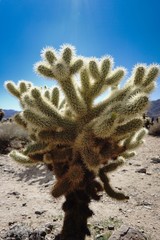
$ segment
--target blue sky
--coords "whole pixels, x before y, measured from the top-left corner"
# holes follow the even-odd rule
[[[36,85],[45,85],[52,86],[55,81],[46,80],[37,76],[33,70],[33,64],[40,60],[40,52],[43,47],[48,46],[52,46],[57,49],[64,43],[73,44],[77,49],[79,55],[100,57],[104,55],[112,55],[115,61],[115,66],[125,66],[128,70],[128,76],[134,65],[138,63],[148,63],[146,64],[156,63],[160,64],[160,0],[0,0],[0,94],[0,108],[7,109],[13,109],[20,110],[18,100],[10,95],[4,88],[4,81],[9,80],[16,82],[23,79],[33,82]],[[160,80],[159,78],[157,90],[151,96],[151,100],[160,99]]]

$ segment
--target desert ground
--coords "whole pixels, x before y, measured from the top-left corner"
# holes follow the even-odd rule
[[[92,201],[90,207],[94,211],[95,215],[89,220],[89,225],[95,239],[103,239],[98,236],[109,230],[111,236],[113,231],[123,225],[128,225],[141,230],[148,240],[160,240],[160,137],[146,136],[145,143],[141,148],[137,149],[137,155],[129,160],[115,172],[110,173],[110,180],[116,191],[121,191],[129,196],[129,200],[119,202],[110,198],[104,193],[103,193],[99,202]],[[64,200],[63,198],[55,199],[51,196],[50,191],[55,180],[54,176],[43,165],[39,165],[30,167],[23,166],[15,162],[8,155],[0,155],[0,173],[1,177],[0,188],[0,239],[14,239],[6,234],[18,226],[36,230],[37,229],[44,229],[51,224],[53,229],[51,233],[47,235],[45,239],[52,239],[59,232],[62,225],[63,213],[61,206]]]

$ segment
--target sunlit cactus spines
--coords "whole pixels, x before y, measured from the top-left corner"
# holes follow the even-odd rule
[[[137,64],[125,84],[121,86],[121,80],[126,76],[126,69],[123,67],[114,67],[113,58],[109,56],[105,56],[100,59],[96,58],[87,58],[77,55],[74,47],[70,45],[62,45],[58,51],[50,47],[43,49],[41,56],[42,60],[34,65],[34,69],[36,73],[53,81],[53,87],[38,87],[26,81],[20,81],[17,85],[11,81],[6,82],[5,86],[11,94],[18,98],[23,109],[22,112],[15,115],[14,120],[21,126],[27,130],[31,140],[27,147],[19,152],[15,150],[10,153],[11,157],[20,163],[33,164],[41,162],[47,165],[56,177],[56,180],[51,192],[53,196],[57,198],[64,195],[66,200],[62,207],[65,213],[63,228],[61,232],[55,239],[71,240],[84,240],[86,235],[91,235],[87,225],[87,219],[94,214],[88,207],[91,199],[100,200],[99,192],[104,191],[111,197],[118,200],[126,200],[129,198],[125,194],[115,191],[110,184],[110,180],[107,176],[109,172],[114,171],[120,166],[125,163],[125,159],[135,156],[135,152],[136,148],[142,145],[147,131],[144,127],[144,122],[143,115],[149,107],[149,94],[154,90],[160,71],[159,65],[153,64],[148,66],[144,64]]]

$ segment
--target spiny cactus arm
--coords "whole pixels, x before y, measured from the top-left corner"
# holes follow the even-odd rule
[[[50,68],[50,67],[47,63],[43,62],[39,62],[35,64],[34,67],[35,72],[41,75],[51,79],[55,79],[55,76],[53,72]]]
[[[70,127],[74,127],[75,126],[75,122],[74,122],[70,119],[68,119],[61,115],[56,108],[52,105],[51,105],[50,101],[49,101],[43,97],[38,89],[34,88],[31,92],[32,97],[34,98],[35,104],[38,109],[42,114],[43,115],[47,117],[48,119],[52,119],[53,124],[57,125],[57,126],[66,128]]]
[[[116,160],[115,162],[115,160],[112,162],[108,164],[102,168],[100,169],[104,170],[102,171],[106,173],[109,172],[113,171],[118,168],[118,167],[123,165],[124,164],[124,160],[120,159]]]
[[[144,64],[139,64],[137,65],[133,68],[132,77],[134,80],[134,84],[137,86],[141,86],[143,82],[146,72],[146,70],[147,66]]]
[[[89,63],[89,69],[91,76],[91,78],[92,76],[94,80],[99,82],[101,77],[99,69],[98,62],[96,58],[94,58],[90,60]]]
[[[81,156],[84,163],[89,170],[97,171],[97,169],[99,166],[99,164],[100,162],[98,153],[95,147],[93,135],[93,133],[89,131],[89,129],[85,130],[87,131],[84,131],[80,134],[78,136],[75,141],[74,145],[74,149],[78,152],[79,152]]]
[[[122,154],[121,155],[122,157],[126,159],[134,157],[136,154],[136,153],[132,151],[133,152],[127,151]],[[136,147],[137,147],[137,146],[136,145]]]
[[[104,189],[108,195],[112,198],[119,200],[125,200],[130,198],[122,193],[118,192],[117,192],[114,190],[112,188],[109,183],[109,179],[106,175],[103,169],[100,169],[99,174],[100,179],[103,183],[104,187]]]
[[[101,67],[100,68],[101,79],[106,79],[106,78],[110,73],[113,66],[114,62],[113,58],[110,56],[104,56],[106,57],[102,57],[100,63]]]
[[[48,143],[47,145],[47,143],[39,142],[34,142],[29,144],[28,144],[26,148],[25,148],[23,152],[25,155],[36,154],[42,154],[47,152]]]
[[[60,85],[66,98],[68,104],[75,114],[80,116],[85,114],[87,110],[86,107],[86,103],[85,105],[84,101],[81,96],[78,96],[78,92],[75,87],[76,83],[73,83],[73,80],[70,78],[68,79],[65,80],[67,81],[63,81],[59,82]]]
[[[144,93],[149,94],[156,88],[156,84],[157,83],[153,82],[151,83],[147,86],[144,88]]]
[[[92,128],[94,133],[97,137],[105,138],[109,136],[110,136],[113,131],[115,127],[116,121],[116,114],[112,113],[107,118],[104,114],[99,117],[96,119],[95,120],[95,124],[93,123],[94,124]]]
[[[23,81],[19,81],[18,84],[18,88],[21,95],[26,92],[32,87],[32,83],[25,81],[21,80]]]
[[[70,167],[66,174],[59,179],[58,180],[54,186],[52,190],[52,195],[56,198],[57,198],[63,195],[63,194],[67,194],[74,191],[74,190],[78,188],[80,184],[83,180],[84,178],[84,174],[83,170],[81,166],[77,164],[77,165],[70,166]]]
[[[57,127],[57,126],[54,122],[53,124],[53,120],[45,117],[46,116],[41,116],[40,113],[38,113],[33,110],[27,109],[29,110],[24,110],[23,113],[23,117],[27,123],[28,124],[32,126],[33,128],[35,127],[41,129],[47,129],[45,128],[49,129]]]
[[[105,113],[103,114],[108,114],[108,108],[113,104],[117,102],[119,102],[121,103],[130,92],[132,87],[130,86],[126,86],[125,88],[117,90],[106,99],[92,107],[91,111],[89,113],[85,118],[88,119],[88,123],[90,121],[102,113],[102,114]]]
[[[19,114],[14,115],[14,121],[21,126],[26,129],[27,128],[27,124],[24,118],[23,117],[22,113],[17,113]]]
[[[55,163],[68,163],[66,162],[71,161],[72,157],[72,149],[68,147],[68,148],[61,149],[56,147],[54,148],[56,149],[52,149],[52,151],[48,153],[45,154],[44,157],[43,161],[48,164]]]
[[[91,84],[89,76],[89,73],[86,67],[83,67],[80,72],[81,90],[80,88],[80,91],[81,95],[84,101],[87,106],[87,109],[90,109],[91,108],[92,98],[91,94],[90,93],[91,88]]]
[[[52,142],[56,144],[67,144],[72,145],[75,139],[76,135],[76,134],[75,130],[71,131],[72,130],[66,131],[68,130],[64,131],[57,131],[59,132],[48,130],[41,130],[43,131],[39,131],[38,135],[39,139],[40,139],[45,142]]]
[[[41,53],[41,56],[44,61],[48,62],[48,64],[53,65],[51,64],[55,64],[54,63],[57,59],[57,53],[55,49],[51,47],[47,47],[43,49]]]
[[[143,94],[139,93],[135,95],[135,96],[128,100],[129,101],[125,104],[122,103],[122,107],[118,109],[119,114],[123,114],[123,115],[128,117],[132,116],[132,117],[136,115],[136,114],[140,114],[139,115],[143,113],[147,108],[149,104],[149,98],[145,95],[147,94]]]
[[[46,89],[44,92],[44,97],[48,99],[46,100],[50,100],[50,93],[49,89]]]
[[[143,124],[143,120],[140,118],[135,118],[131,120],[124,124],[117,126],[112,136],[114,138],[112,139],[117,139],[117,140],[122,138],[123,136],[123,139],[129,135],[137,131],[142,128]]]
[[[10,152],[9,155],[9,156],[15,160],[16,161],[23,164],[28,165],[37,163],[37,161],[35,161],[29,157],[18,151],[14,150]]]
[[[146,87],[151,84],[151,83],[155,81],[155,79],[157,79],[160,73],[160,66],[158,65],[152,64],[154,65],[151,65],[148,67],[146,77],[145,77],[143,82],[142,87]]]
[[[32,109],[36,107],[35,105],[35,101],[34,100],[31,96],[30,93],[24,93],[21,98],[20,101],[22,103],[23,109]]]
[[[78,73],[81,68],[82,68],[83,64],[83,59],[76,59],[72,65],[71,64],[70,71],[71,76],[72,75]]]
[[[58,108],[59,104],[60,97],[59,94],[60,96],[59,92],[59,88],[57,87],[53,88],[51,91],[51,95],[50,99],[52,104],[57,108]]]
[[[118,85],[121,80],[125,75],[126,73],[126,69],[121,67],[119,67],[115,68],[111,73],[110,76],[107,77],[105,81],[105,85],[106,83],[109,87],[110,86]]]
[[[19,90],[15,83],[12,81],[6,81],[5,84],[5,86],[7,89],[11,94],[19,99],[20,99],[20,97],[21,95]]]

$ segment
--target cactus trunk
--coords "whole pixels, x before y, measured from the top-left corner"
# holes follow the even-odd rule
[[[90,200],[89,196],[86,194],[84,190],[78,190],[80,191],[75,191],[71,193],[66,196],[66,200],[63,205],[63,209],[65,213],[65,214],[62,231],[61,232],[58,236],[56,236],[55,240],[84,240],[86,235],[90,235],[90,232],[87,226],[87,219],[92,216],[92,212],[88,207]]]
[[[67,194],[66,193],[65,199],[66,199],[64,203],[63,204],[62,208],[65,213],[63,225],[61,233],[56,236],[54,240],[84,240],[86,236],[91,236],[89,228],[88,230],[87,222],[88,218],[92,216],[93,214],[92,210],[89,209],[89,204],[91,201],[91,199],[99,200],[100,198],[97,193],[101,190],[101,186],[99,182],[95,180],[95,174],[87,169],[86,169],[84,165],[83,165],[85,172],[84,176],[84,180],[79,187],[79,188],[74,191]]]

